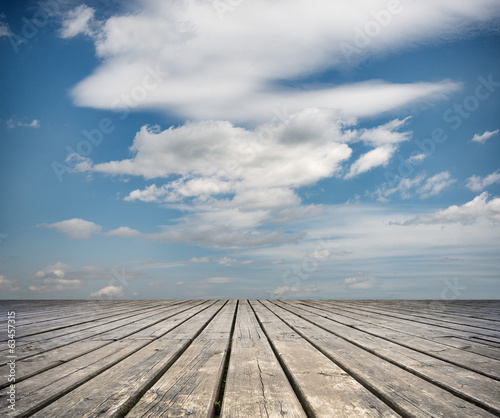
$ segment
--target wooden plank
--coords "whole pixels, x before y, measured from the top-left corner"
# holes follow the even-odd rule
[[[362,308],[363,310],[372,314],[384,315],[409,321],[416,323],[420,323],[448,329],[462,331],[477,334],[483,337],[493,337],[496,339],[500,339],[500,331],[464,324],[452,322],[447,322],[430,317],[405,313],[406,314],[401,314],[391,311],[390,313],[384,314],[373,308]],[[358,310],[362,309],[351,305],[350,309]]]
[[[230,301],[217,315],[174,364],[141,398],[137,404],[131,409],[127,416],[131,418],[137,417],[148,418],[183,416],[191,415],[195,417],[213,417],[219,387],[223,372],[231,334],[231,327],[235,315],[236,301]]]
[[[119,342],[125,344],[140,344],[141,348],[112,367],[107,369],[89,381],[79,386],[37,412],[32,416],[53,418],[59,416],[82,417],[117,417],[122,415],[123,410],[127,408],[128,404],[134,402],[167,370],[190,343],[190,339],[174,339],[170,336],[180,330],[185,332],[189,329],[191,339],[195,338],[222,307],[224,303],[212,301],[212,305],[186,321],[170,332],[155,340],[126,340]],[[41,392],[45,391],[41,387]]]
[[[277,417],[281,416],[294,417],[306,417],[305,413],[261,328],[256,319],[247,301],[239,301],[236,323],[231,348],[231,353],[224,394],[221,417]]]
[[[421,417],[433,417],[440,416],[461,418],[465,417],[490,417],[494,415],[428,382],[357,346],[338,337],[283,309],[277,304],[263,303],[268,306],[296,332],[306,339],[324,354],[364,385],[402,416]]]
[[[405,320],[397,318],[382,317],[372,312],[365,312],[360,310],[345,308],[339,308],[337,304],[327,303],[323,301],[316,301],[311,305],[321,309],[325,309],[330,312],[336,313],[345,317],[344,322],[352,321],[356,324],[361,324],[365,323],[378,325],[395,331],[420,337],[446,345],[496,359],[500,360],[500,352],[490,341],[488,345],[476,339],[477,335],[466,332]]]
[[[320,418],[341,417],[401,417],[395,412],[342,369],[321,353],[308,342],[297,334],[266,307],[256,301],[251,304],[266,334],[279,357],[301,398],[304,406],[309,415]]]
[[[375,336],[381,337],[385,339],[406,347],[465,368],[495,379],[500,379],[500,361],[471,352],[466,351],[445,345],[441,343],[406,333],[411,325],[407,324],[398,326],[397,322],[382,320],[383,324],[390,324],[388,330],[387,325],[381,326],[377,325],[378,319],[370,319],[368,324],[361,322],[357,324],[350,324],[355,328]],[[336,321],[340,323],[345,323],[345,319],[333,313],[315,310],[315,313]],[[351,317],[360,320],[356,313],[350,313]],[[309,309],[316,309],[312,307]]]
[[[16,321],[17,328],[19,332],[17,336],[20,339],[29,336],[37,335],[46,332],[64,329],[71,331],[71,327],[83,324],[90,324],[90,325],[109,322],[113,318],[117,317],[121,314],[131,314],[146,308],[143,303],[135,303],[123,308],[117,308],[105,309],[98,301],[88,305],[86,311],[73,315],[66,315],[60,318],[43,321],[33,321],[29,324],[23,324],[23,322]],[[171,304],[157,303],[147,307],[149,309],[167,306]]]
[[[18,357],[16,371],[16,378],[17,382],[69,361],[113,342],[115,340],[107,339],[92,339],[88,338],[66,344],[52,350],[47,350],[40,354],[24,358]],[[200,310],[208,302],[189,302],[174,310],[165,311],[160,318],[162,322],[158,322],[158,316],[145,317],[148,322],[141,322],[141,327],[155,326],[156,323],[161,324],[163,332],[157,336],[165,334],[165,327],[173,327]],[[117,335],[116,341],[131,335],[137,330],[137,323],[132,321],[130,325],[124,324],[120,329],[121,335]],[[7,373],[9,366],[5,364],[0,367],[0,372]],[[8,386],[8,382],[2,382],[0,388]],[[78,337],[83,339],[83,334]]]
[[[105,339],[110,335],[105,333],[115,330],[115,335],[110,340],[122,338],[138,330],[137,322],[145,319],[161,321],[163,314],[168,314],[177,312],[189,308],[191,303],[203,303],[199,301],[197,302],[187,301],[188,305],[184,304],[168,307],[163,309],[145,310],[139,314],[125,315],[115,320],[92,327],[83,326],[83,330],[65,333],[64,330],[51,331],[47,333],[40,334],[37,339],[35,336],[30,337],[26,337],[20,341],[16,341],[16,354],[20,360],[26,358],[78,341],[90,338],[101,339]],[[0,352],[0,356],[7,354],[8,349],[6,348]]]
[[[500,415],[500,382],[468,370],[402,346],[378,337],[374,337],[356,329],[320,316],[323,312],[313,308],[306,309],[296,308],[296,303],[290,302],[280,306],[343,339],[352,343],[420,377],[480,406],[489,411]]]

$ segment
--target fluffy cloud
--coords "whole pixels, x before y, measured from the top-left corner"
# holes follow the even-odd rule
[[[499,132],[498,128],[497,130],[490,132],[491,131],[486,131],[482,134],[475,134],[473,138],[472,139],[473,142],[483,143],[485,142],[492,137],[498,134]]]
[[[121,237],[132,237],[139,236],[140,232],[136,230],[126,226],[123,226],[116,229],[109,231],[105,233],[106,236]]]
[[[402,120],[394,120],[384,125],[371,129],[366,130],[360,135],[360,139],[364,142],[369,145],[375,146],[375,148],[360,156],[358,160],[352,164],[349,172],[345,178],[351,178],[377,167],[382,166],[386,166],[397,149],[397,144],[409,140],[411,133],[407,132],[400,133],[396,130],[404,125],[409,118]]]
[[[23,120],[18,120],[17,118],[13,117],[8,120],[7,121],[7,127],[9,128],[22,127],[39,128],[40,126],[40,121],[36,119],[34,119],[30,122],[26,122]]]
[[[92,27],[95,23],[94,16],[95,10],[83,4],[66,13],[62,22],[62,27],[59,35],[63,38],[71,38],[81,34],[92,36],[95,33]]]
[[[66,272],[71,267],[61,262],[58,262],[54,264],[50,264],[43,269],[36,272],[33,279],[36,281],[36,285],[30,285],[29,290],[34,292],[43,293],[76,289],[81,287],[81,280],[73,278],[66,277]]]
[[[186,242],[212,246],[269,245],[296,239],[296,236],[287,237],[276,231],[265,230],[269,226],[320,213],[322,208],[312,205],[304,206],[296,192],[296,188],[313,185],[320,180],[341,174],[352,153],[350,144],[358,142],[371,149],[351,165],[349,176],[359,175],[377,166],[386,164],[400,143],[409,139],[410,132],[399,132],[409,118],[401,120],[397,119],[375,128],[359,130],[354,129],[355,120],[342,118],[336,110],[310,108],[293,114],[278,122],[260,125],[251,130],[220,121],[189,122],[181,126],[161,131],[156,127],[143,127],[137,134],[130,149],[134,155],[130,159],[94,164],[86,162],[86,169],[107,174],[141,176],[147,179],[170,179],[163,185],[152,184],[143,189],[132,190],[125,200],[134,201],[157,202],[184,212],[184,223],[165,227],[163,232],[147,235],[151,239],[171,242],[181,239]],[[378,158],[373,158],[373,153],[378,154]]]
[[[398,224],[405,225],[430,224],[447,224],[460,223],[464,225],[472,224],[482,217],[494,222],[500,221],[500,198],[493,198],[488,201],[489,194],[484,191],[481,195],[477,196],[471,201],[466,203],[461,206],[453,205],[446,209],[438,211],[432,214],[426,215],[419,215]]]
[[[267,290],[266,293],[270,295],[275,298],[282,298],[286,296],[296,296],[303,293],[314,293],[318,291],[317,286],[310,286],[305,288],[289,287],[291,286],[280,286],[274,289]]]
[[[89,298],[96,299],[104,299],[102,298],[110,299],[119,298],[124,296],[123,288],[120,286],[107,286],[95,292],[90,293]]]
[[[0,290],[7,292],[16,291],[20,289],[17,285],[16,281],[8,279],[8,278],[3,275],[0,274]]]
[[[342,282],[348,289],[359,290],[363,290],[370,289],[376,286],[376,280],[371,277],[365,275],[364,273],[360,272],[357,276],[344,279]]]
[[[102,227],[92,222],[77,218],[67,220],[50,224],[40,224],[36,226],[41,227],[52,228],[64,234],[70,239],[89,239],[92,234],[97,234],[101,232]]]
[[[218,264],[228,266],[230,266],[238,261],[237,259],[234,259],[227,257],[224,256],[216,260]]]
[[[110,17],[95,29],[94,38],[96,52],[102,64],[71,91],[77,105],[101,108],[158,108],[191,120],[219,119],[237,122],[268,120],[274,108],[281,109],[286,105],[293,112],[309,107],[340,108],[344,113],[361,116],[379,114],[419,101],[434,101],[456,89],[457,85],[448,81],[410,84],[389,84],[376,80],[345,86],[301,86],[295,89],[278,86],[275,80],[294,79],[330,68],[342,68],[349,65],[353,57],[346,57],[345,44],[355,46],[357,33],[375,18],[369,13],[387,9],[387,1],[359,0],[355,8],[341,1],[319,1],[312,7],[306,0],[278,1],[259,0],[241,3],[223,22],[214,9],[213,2],[197,1],[166,2],[155,0],[141,3],[141,12],[129,11]],[[500,15],[500,8],[495,0],[481,0],[473,5],[462,1],[438,0],[434,2],[403,2],[400,12],[392,15],[392,21],[375,36],[369,38],[366,46],[357,49],[355,61],[437,39],[459,36]],[[81,32],[90,33],[88,23],[92,18],[92,9],[80,5],[64,22],[63,33],[69,37]],[[148,68],[158,68],[162,80],[156,84],[144,82]],[[141,85],[146,94],[137,94]]]
[[[444,171],[426,179],[425,183],[417,191],[421,198],[424,199],[429,197],[438,195],[440,192],[451,185],[457,181],[451,178],[449,171]]]
[[[500,170],[498,170],[482,178],[480,176],[474,175],[467,179],[466,187],[475,192],[481,191],[494,184],[500,183]]]

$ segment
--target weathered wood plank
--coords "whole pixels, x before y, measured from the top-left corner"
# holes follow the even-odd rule
[[[251,303],[260,323],[270,340],[301,397],[309,415],[320,418],[341,417],[396,417],[400,416],[348,374],[296,333],[267,308],[257,301]]]
[[[419,377],[412,374],[373,354],[322,329],[273,303],[272,310],[293,329],[301,335],[328,357],[354,377],[400,414],[404,416],[419,417],[432,417],[441,416],[461,418],[466,417],[493,417],[491,413],[453,395],[449,392],[434,385]],[[269,302],[264,303],[269,307]]]
[[[305,309],[295,308],[296,304],[292,302],[280,305],[291,312],[300,316],[314,324],[319,326],[335,335],[340,337],[400,367],[473,403],[480,405],[487,410],[500,415],[500,382],[468,370],[381,338],[370,335],[336,321],[320,316],[323,312],[314,308]]]
[[[275,355],[247,301],[239,301],[235,330],[232,341],[231,352],[221,413],[221,417],[277,417],[281,416],[294,417],[307,417]]]
[[[360,323],[350,325],[357,329],[363,331],[372,335],[381,337],[388,340],[409,348],[465,368],[485,375],[495,379],[500,379],[500,361],[471,352],[451,347],[435,341],[406,333],[410,325],[396,322],[384,319],[379,321],[378,319],[366,319],[366,323],[358,320],[361,319],[365,322],[365,317],[360,317],[355,312],[349,315]],[[346,318],[326,311],[320,311],[316,310],[315,313],[344,324]],[[380,321],[383,325],[381,326],[377,325]],[[312,307],[309,309],[316,309]]]
[[[140,344],[141,348],[112,367],[107,369],[89,381],[79,386],[41,410],[35,413],[34,416],[51,418],[55,416],[88,417],[119,417],[129,404],[135,402],[175,361],[190,343],[190,339],[174,339],[170,336],[182,329],[184,333],[189,329],[191,339],[199,333],[223,306],[224,302],[212,302],[213,304],[196,315],[191,317],[172,331],[155,340],[124,340],[119,343],[135,345]]]
[[[131,418],[150,418],[180,416],[207,417],[213,416],[214,410],[229,344],[232,325],[236,307],[236,301],[230,301],[217,315],[168,371],[151,387],[131,410],[127,416]]]

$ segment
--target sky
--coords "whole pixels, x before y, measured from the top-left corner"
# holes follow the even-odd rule
[[[148,0],[106,1],[44,0],[4,2],[0,9],[0,194],[0,290],[2,299],[183,299],[226,298],[423,299],[499,299],[500,293],[500,1],[496,0],[359,0],[348,2],[337,0]]]

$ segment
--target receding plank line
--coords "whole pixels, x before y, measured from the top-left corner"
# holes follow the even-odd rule
[[[29,415],[48,407],[46,416],[50,417],[59,416],[71,416],[63,409],[61,413],[52,412],[53,403],[78,388],[88,383],[92,386],[95,379],[111,368],[118,365],[131,356],[136,355],[138,351],[157,341],[153,340],[139,340],[133,341],[123,340],[114,342],[99,349],[28,379],[16,385],[19,395],[16,405],[16,413],[11,415],[15,417]],[[196,308],[191,312],[180,313],[182,320],[176,323],[173,317],[170,321],[170,327],[165,327],[165,334],[178,332],[179,328],[211,308],[216,302],[205,301],[203,306]],[[0,392],[0,400],[4,394]],[[77,414],[73,416],[81,416]]]
[[[381,358],[452,393],[457,396],[500,416],[500,400],[497,395],[500,391],[500,382],[435,358],[396,344],[378,337],[374,338],[361,331],[323,317],[315,315],[313,310],[310,314],[302,314],[303,312],[292,307],[289,311],[305,319],[323,329]]]
[[[263,330],[305,410],[310,417],[325,418],[341,416],[386,417],[401,417],[397,413],[347,373],[295,332],[267,306],[263,305],[262,302],[251,302],[252,307]]]
[[[435,385],[360,348],[336,336],[274,303],[273,311],[284,320],[288,325],[309,342],[397,412],[404,417],[430,417],[441,416],[462,418],[466,417],[492,417],[491,413],[468,402]]]
[[[231,325],[234,321],[237,302],[233,300],[228,302],[224,307],[210,322],[175,362],[139,400],[126,416],[130,418],[146,418],[177,417],[191,415],[195,417],[212,417],[215,409],[215,402],[222,377],[232,329]]]
[[[238,417],[273,417],[286,416],[290,418],[303,418],[307,417],[298,399],[276,357],[255,316],[247,301],[241,299],[238,308],[232,343],[231,354],[222,408],[221,417],[231,418]]]

